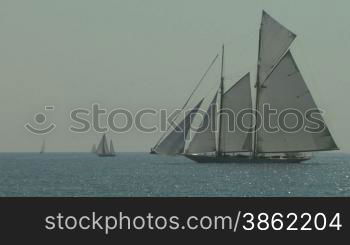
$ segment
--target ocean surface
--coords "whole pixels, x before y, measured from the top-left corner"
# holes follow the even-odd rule
[[[304,196],[314,196],[318,197],[335,196],[350,196],[350,155],[344,154],[318,154],[313,159],[301,164],[199,164],[182,157],[172,157],[139,153],[119,153],[115,158],[100,158],[90,153],[0,153],[0,197],[9,196],[13,197],[26,196],[76,197],[81,196],[129,197],[202,196],[238,197],[255,196]]]

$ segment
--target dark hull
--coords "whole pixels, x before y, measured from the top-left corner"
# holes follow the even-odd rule
[[[195,155],[183,155],[186,157],[196,162],[201,163],[301,163],[301,162],[309,160],[311,158],[252,158],[248,157],[226,156],[215,156]]]
[[[151,148],[149,153],[152,154],[157,154],[157,152],[153,149],[155,148]]]
[[[117,155],[113,154],[98,154],[99,157],[114,157]]]

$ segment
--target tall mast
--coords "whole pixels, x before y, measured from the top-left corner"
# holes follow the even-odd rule
[[[259,101],[260,89],[261,85],[260,84],[260,80],[259,76],[260,70],[261,57],[260,56],[261,42],[262,22],[261,23],[259,31],[258,53],[257,70],[256,78],[256,82],[255,86],[256,90],[255,111],[255,118],[254,133],[253,152],[253,158],[256,158],[258,153],[258,148],[257,150],[258,144],[258,137],[257,131],[258,127],[258,111]]]
[[[180,111],[178,111],[173,120],[174,121],[175,121],[184,109],[185,109],[193,95],[197,90],[200,85],[210,70],[216,61],[219,56],[218,54],[217,54],[199,81],[196,86],[193,90],[183,106],[182,107]],[[153,148],[150,149],[152,150],[156,149],[161,142],[165,137],[167,133],[171,126],[170,125],[159,139]]]
[[[217,155],[219,156],[222,155],[221,148],[221,130],[222,112],[223,101],[224,89],[224,43],[222,46],[222,51],[221,69],[220,86],[220,104],[219,111],[220,115],[219,118],[218,143]]]

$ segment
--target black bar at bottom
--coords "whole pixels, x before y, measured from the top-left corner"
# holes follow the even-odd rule
[[[189,236],[199,240],[214,241],[224,243],[250,240],[260,238],[275,239],[297,239],[318,239],[334,241],[334,239],[348,238],[350,217],[350,198],[0,198],[0,239],[22,240],[27,241],[40,241],[53,242],[58,240],[99,242],[103,240],[126,242],[136,240],[142,243],[148,243],[146,239],[157,239],[161,238],[165,241]]]

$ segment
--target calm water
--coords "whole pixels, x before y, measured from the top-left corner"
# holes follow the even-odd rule
[[[36,154],[0,153],[0,196],[350,196],[350,155],[340,154],[322,154],[303,164],[198,164],[181,157],[171,157],[151,155],[144,153],[120,153],[116,158],[102,158],[86,153],[58,153]]]

